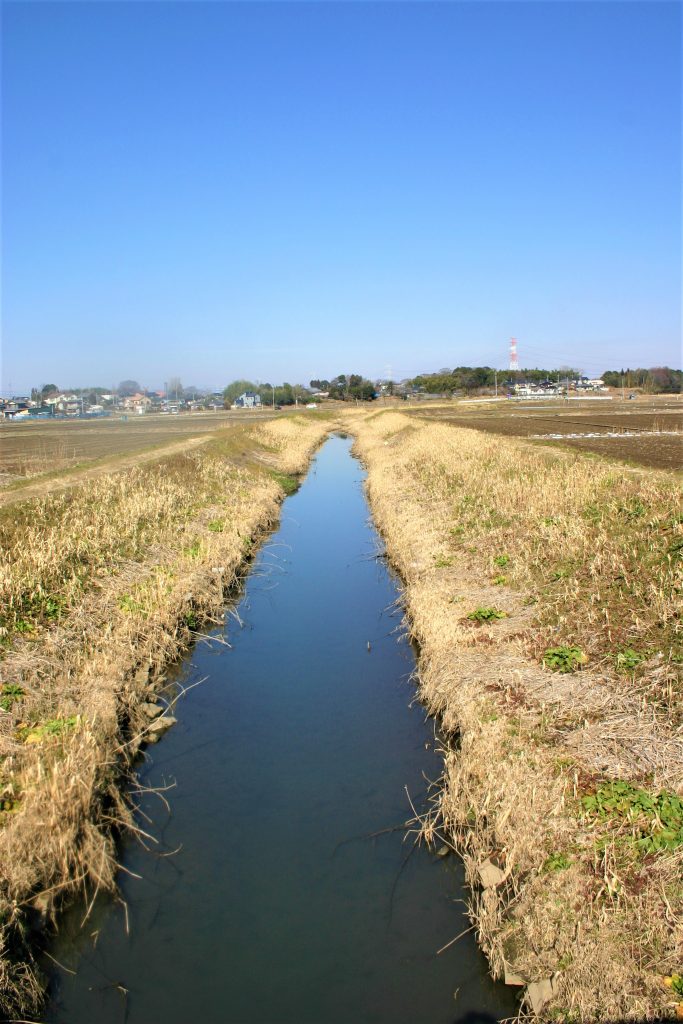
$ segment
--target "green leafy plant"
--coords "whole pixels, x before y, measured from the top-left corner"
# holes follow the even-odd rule
[[[13,704],[16,700],[20,700],[24,696],[25,692],[22,687],[17,684],[6,683],[2,685],[0,700],[0,708],[8,712],[10,711]]]
[[[269,470],[269,472],[272,477],[279,485],[288,497],[297,491],[299,486],[299,482],[297,478],[291,475],[275,470]]]
[[[558,646],[558,647],[546,649],[543,658],[543,664],[555,671],[563,673],[568,673],[577,669],[588,661],[587,655],[577,646]]]
[[[503,575],[500,575],[495,577],[492,581],[493,585],[502,586],[507,584],[508,580],[507,576]]]
[[[131,613],[141,612],[145,610],[143,605],[132,594],[126,594],[119,596],[118,601],[119,608],[124,611]]]
[[[609,823],[621,828],[628,826],[635,846],[643,854],[674,850],[683,843],[683,798],[672,792],[662,791],[655,795],[624,781],[618,780],[605,783],[592,794],[582,797],[581,804],[586,816],[602,823]]]
[[[566,567],[560,567],[550,572],[549,579],[553,582],[568,578],[570,575],[570,570]]]
[[[453,562],[452,558],[444,556],[440,556],[435,559],[435,567],[439,568],[443,568],[451,566]]]
[[[683,975],[675,973],[671,975],[671,987],[674,992],[678,995],[683,997]]]
[[[208,527],[209,531],[216,533],[222,533],[224,529],[225,524],[224,519],[218,518],[213,520],[208,523]]]
[[[189,546],[185,548],[185,554],[190,557],[194,558],[198,557],[201,551],[201,542],[199,539],[195,539]]]
[[[485,622],[502,619],[507,617],[507,612],[491,607],[479,607],[466,616],[470,620],[480,622]]]
[[[18,734],[21,739],[28,744],[39,743],[46,739],[59,737],[65,732],[73,728],[77,725],[79,720],[78,716],[73,716],[66,718],[58,718],[49,720],[39,725],[31,726],[27,726],[19,730]]]
[[[195,611],[191,610],[183,614],[183,621],[188,628],[193,630],[198,628],[199,624],[199,620],[197,615]]]
[[[631,648],[627,648],[617,653],[615,661],[618,670],[627,671],[631,672],[645,659],[645,655]]]
[[[545,859],[542,870],[545,872],[564,870],[570,867],[572,861],[563,852],[554,852]]]
[[[503,568],[509,565],[510,561],[510,557],[506,554],[501,555],[497,556],[493,559],[494,564],[500,568]]]

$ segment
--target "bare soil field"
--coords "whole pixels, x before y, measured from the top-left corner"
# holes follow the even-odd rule
[[[528,403],[508,402],[490,405],[458,402],[428,406],[421,404],[400,410],[424,420],[445,422],[503,435],[530,438],[541,444],[558,445],[655,468],[683,469],[683,402],[679,396],[665,396],[661,398],[640,398],[634,401],[615,400],[611,402],[584,401]]]
[[[17,422],[0,422],[0,483],[14,480],[67,469],[85,462],[139,451],[214,432],[218,429],[237,423],[251,422],[271,417],[271,412],[220,411],[193,414],[129,416],[127,420],[117,417],[88,420],[40,420]]]

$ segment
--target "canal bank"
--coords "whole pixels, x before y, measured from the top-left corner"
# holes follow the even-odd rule
[[[676,595],[680,593],[681,563],[670,557],[680,533],[680,490],[670,474],[637,471],[448,425],[426,423],[389,411],[347,418],[368,473],[368,492],[374,519],[403,581],[410,631],[419,644],[420,696],[457,742],[447,751],[442,794],[432,819],[463,855],[470,896],[470,914],[495,976],[517,987],[532,1015],[559,1022],[671,1020],[681,1017],[681,806],[683,750],[680,739],[680,650]]]
[[[330,427],[324,415],[281,417],[273,424],[222,430],[203,445],[131,469],[115,470],[58,494],[13,505],[0,515],[0,664],[0,1013],[23,1020],[38,1013],[43,1001],[42,979],[35,969],[33,951],[35,934],[88,885],[114,891],[118,857],[113,835],[131,822],[123,794],[138,745],[170,724],[154,705],[165,671],[220,612],[266,530],[278,521],[281,503]]]
[[[178,725],[149,754],[140,772],[140,809],[154,824],[144,826],[159,842],[144,840],[151,852],[130,839],[122,850],[121,905],[101,898],[84,924],[82,907],[70,912],[48,952],[67,969],[55,972],[49,1022],[165,1021],[306,1022],[494,1021],[516,1010],[511,991],[491,983],[463,911],[463,869],[453,857],[443,862],[405,836],[403,824],[426,803],[428,780],[438,778],[442,764],[435,747],[434,727],[413,697],[414,653],[400,635],[399,589],[383,561],[362,490],[363,470],[349,455],[350,441],[334,437],[319,453],[303,486],[283,507],[282,526],[258,554],[235,615],[228,615],[226,628],[195,647],[177,682],[186,692],[178,711]],[[462,931],[463,938],[437,953]]]

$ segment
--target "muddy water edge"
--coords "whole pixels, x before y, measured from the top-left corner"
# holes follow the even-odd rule
[[[71,908],[48,948],[44,966],[52,968],[51,1001],[44,1020],[53,1024],[183,1024],[193,1018],[207,1024],[409,1024],[485,1024],[516,1013],[513,991],[491,982],[464,911],[464,874],[456,858],[439,859],[405,835],[402,824],[426,803],[428,781],[441,773],[434,726],[415,699],[413,650],[402,640],[398,584],[386,567],[363,493],[364,473],[346,438],[334,437],[324,445],[301,489],[284,503],[281,527],[258,554],[240,602],[208,643],[198,643],[178,670],[174,685],[186,691],[177,707],[178,725],[156,746],[150,747],[139,771],[140,788],[164,792],[139,794],[140,824],[154,839],[125,840],[121,852],[120,901],[98,898],[84,923],[85,906]],[[442,953],[436,952],[462,932],[467,933]]]

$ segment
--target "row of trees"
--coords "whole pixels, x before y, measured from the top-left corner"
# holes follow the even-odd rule
[[[410,382],[428,393],[450,393],[454,391],[469,393],[485,387],[493,387],[495,383],[504,385],[508,378],[530,382],[539,382],[545,380],[575,380],[581,377],[580,370],[569,367],[561,367],[553,370],[533,368],[523,369],[515,372],[496,370],[490,367],[467,367],[461,366],[452,370],[444,369],[436,373],[419,375]],[[609,371],[602,374],[602,381],[609,387],[641,388],[648,393],[677,393],[683,390],[683,371],[665,367],[655,367],[648,369]]]
[[[567,376],[572,380],[580,376],[579,371],[569,367],[563,367],[558,370],[551,370],[534,368],[517,371],[513,374],[509,371],[497,370],[488,366],[478,367],[459,366],[452,370],[444,369],[437,373],[420,375],[411,381],[413,386],[424,389],[427,393],[449,393],[455,391],[469,393],[485,387],[493,387],[497,383],[502,387],[509,377],[530,382],[539,382],[545,380],[557,380],[559,375],[563,381]]]
[[[305,402],[310,401],[310,392],[300,384],[293,385],[287,382],[280,385],[273,385],[269,383],[257,383],[244,379],[232,381],[223,391],[224,404],[227,408],[244,392],[249,391],[259,395],[263,405],[273,405],[288,406],[293,405],[297,402]]]
[[[310,388],[321,390],[328,393],[329,397],[341,400],[372,400],[376,398],[376,392],[375,385],[369,380],[357,374],[341,374],[331,380],[323,379],[310,380]]]
[[[640,368],[615,371],[606,371],[601,377],[607,386],[614,387],[639,388],[650,394],[673,393],[680,393],[683,389],[683,371],[666,367],[655,367],[647,369]]]
[[[312,401],[312,391],[323,391],[331,398],[342,400],[373,400],[376,396],[374,383],[356,374],[341,374],[331,380],[325,379],[312,379],[307,388],[300,384],[291,384],[286,382],[281,385],[262,384],[243,379],[234,381],[227,385],[223,392],[224,404],[229,407],[243,392],[250,391],[260,396],[262,404],[286,406]]]

